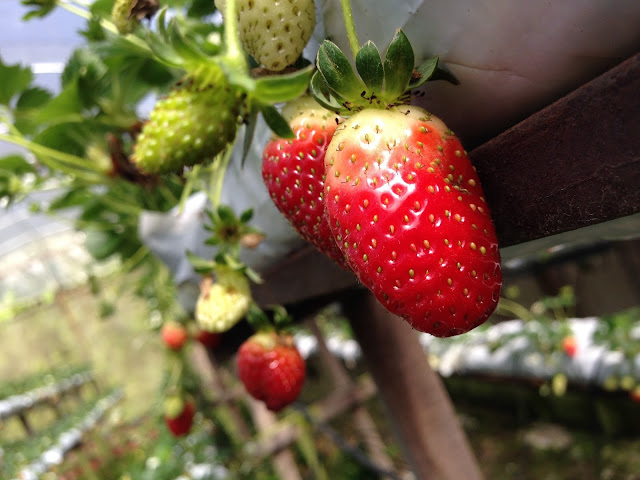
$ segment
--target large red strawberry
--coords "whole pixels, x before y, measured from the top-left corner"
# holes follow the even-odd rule
[[[451,75],[438,67],[438,58],[434,57],[415,68],[413,50],[407,36],[399,29],[387,49],[384,61],[374,44],[368,42],[356,53],[355,64],[359,77],[345,56],[335,44],[325,40],[317,53],[317,70],[311,82],[311,93],[320,104],[350,118],[336,129],[325,158],[325,191],[326,209],[331,231],[351,267],[359,279],[389,311],[402,317],[418,330],[442,337],[463,333],[484,322],[497,306],[501,283],[501,270],[497,239],[489,210],[477,175],[461,143],[441,120],[422,109],[408,105],[411,90],[430,80],[445,79],[455,82]]]
[[[167,397],[164,407],[165,423],[172,434],[177,437],[187,435],[191,430],[196,409],[193,401],[189,399],[184,399],[178,395]]]
[[[180,350],[184,345],[187,340],[188,336],[187,330],[181,325],[175,322],[169,321],[162,326],[161,335],[163,340],[167,347],[173,350]]]
[[[404,106],[383,110],[366,109],[356,114],[339,127],[329,147],[326,159],[326,176],[327,210],[331,229],[350,265],[359,278],[388,310],[404,318],[416,329],[438,336],[449,336],[465,332],[484,322],[497,306],[501,282],[500,259],[495,231],[477,174],[460,142],[439,119],[417,107]]]
[[[278,411],[290,404],[298,397],[304,383],[306,372],[304,360],[295,346],[291,336],[280,336],[272,332],[262,332],[254,335],[243,343],[238,352],[237,362],[238,374],[248,393],[258,400],[264,401],[269,410]]]
[[[290,121],[290,125],[295,134],[295,139],[286,139],[275,137],[266,145],[263,154],[262,176],[273,202],[303,238],[344,267],[344,258],[331,233],[324,214],[324,160],[327,147],[332,138],[337,125],[338,116],[320,106],[310,97],[304,97],[287,105],[283,111],[283,116]]]

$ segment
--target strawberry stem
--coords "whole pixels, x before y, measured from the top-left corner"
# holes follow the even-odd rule
[[[503,297],[501,297],[497,308],[497,313],[504,315],[509,313],[525,321],[533,320],[533,316],[530,311],[518,303]]]
[[[344,23],[349,43],[354,59],[359,51],[360,47],[354,22],[350,0],[340,0]]]
[[[226,51],[225,57],[232,61],[233,65],[238,67],[242,71],[246,71],[248,67],[246,61],[239,37],[237,25],[238,24],[237,15],[237,0],[227,0],[225,6],[224,17],[225,21],[224,30],[224,43]]]
[[[108,20],[101,18],[99,21],[100,26],[106,30],[116,35],[120,36],[124,39],[148,52],[151,51],[148,45],[138,37],[132,34],[125,35],[121,35],[114,24]],[[70,12],[84,19],[91,20],[93,16],[90,11],[68,2],[58,1],[57,5]]]
[[[83,159],[74,155],[68,154],[36,143],[19,136],[10,134],[9,135],[0,133],[0,140],[26,148],[34,154],[39,157],[39,161],[46,166],[54,170],[58,170],[62,172],[92,184],[99,184],[105,182],[105,178],[96,167],[92,169],[92,165]]]
[[[215,159],[211,170],[209,184],[209,200],[211,201],[214,211],[216,211],[221,202],[221,198],[225,174],[231,158],[232,148],[227,148],[219,157]]]

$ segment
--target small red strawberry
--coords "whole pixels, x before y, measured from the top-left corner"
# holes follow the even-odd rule
[[[199,329],[196,333],[194,337],[199,342],[206,347],[213,349],[217,347],[221,344],[222,340],[222,334],[218,333],[210,332],[205,330]]]
[[[280,336],[273,332],[262,332],[254,335],[244,342],[239,349],[237,361],[238,374],[248,393],[258,400],[264,401],[269,410],[278,411],[290,404],[298,397],[304,383],[306,372],[304,360],[295,346],[291,336]]]
[[[326,206],[332,232],[356,275],[388,310],[402,317],[418,330],[442,337],[463,333],[483,323],[497,306],[501,283],[500,259],[495,231],[477,174],[460,142],[442,121],[417,107],[403,106],[386,110],[366,109],[353,116],[337,129],[326,156]]]
[[[321,107],[310,97],[303,97],[285,106],[282,115],[290,121],[290,125],[295,134],[295,139],[285,139],[274,137],[266,146],[263,153],[262,175],[273,202],[279,210],[290,222],[302,237],[342,266],[346,267],[343,256],[330,231],[324,212],[324,160],[327,147],[332,138],[337,125],[338,116]]]
[[[188,336],[187,330],[181,325],[175,322],[169,321],[163,325],[161,333],[163,340],[167,347],[173,350],[180,350],[184,345],[187,340]]]
[[[575,337],[571,336],[565,336],[562,341],[562,348],[564,352],[568,357],[572,358],[575,356],[577,349],[577,343]]]
[[[191,430],[196,409],[193,401],[189,399],[184,399],[178,395],[172,395],[165,400],[164,409],[165,423],[172,434],[177,437],[187,435]]]

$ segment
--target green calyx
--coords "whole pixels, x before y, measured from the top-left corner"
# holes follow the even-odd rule
[[[414,67],[414,51],[408,39],[401,29],[398,29],[388,47],[383,61],[376,46],[369,40],[357,53],[355,58],[356,72],[347,58],[337,45],[328,40],[324,41],[317,54],[317,70],[311,80],[310,90],[315,99],[326,108],[342,115],[348,116],[366,108],[386,109],[399,105],[409,103],[410,91],[429,81],[441,79],[456,83],[456,79],[447,71],[438,66],[438,56],[433,56],[417,67]]]

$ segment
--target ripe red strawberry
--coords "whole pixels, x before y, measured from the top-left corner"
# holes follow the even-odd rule
[[[184,345],[187,340],[188,336],[187,330],[181,325],[175,322],[169,321],[164,324],[161,331],[162,338],[167,347],[173,350],[180,350]]]
[[[418,330],[442,337],[464,333],[484,322],[497,306],[502,278],[496,234],[477,174],[460,142],[442,121],[417,107],[402,106],[386,109],[364,109],[337,128],[326,155],[326,206],[331,229],[349,264],[361,281],[389,311],[402,317]]]
[[[562,348],[566,355],[571,358],[575,356],[577,349],[577,343],[575,337],[571,336],[565,336],[562,341]]]
[[[266,146],[263,153],[262,175],[273,202],[279,210],[290,222],[302,237],[345,268],[344,258],[331,233],[324,212],[324,162],[326,150],[336,129],[338,116],[320,106],[311,97],[304,97],[287,105],[283,111],[283,115],[290,120],[290,125],[295,134],[295,139],[285,139],[274,137]]]
[[[199,329],[196,334],[194,338],[198,341],[203,345],[208,348],[214,349],[220,345],[222,341],[222,334],[218,333],[210,332],[205,330]]]
[[[316,22],[314,0],[277,1],[269,0],[238,0],[237,4],[238,12],[238,29],[241,41],[248,53],[269,70],[280,71],[297,60],[312,35]],[[226,0],[215,0],[218,9],[224,12]]]
[[[172,434],[177,437],[187,435],[191,430],[196,409],[193,401],[189,399],[184,399],[177,395],[166,398],[164,407],[165,423]]]
[[[631,400],[637,403],[640,403],[640,386],[637,386],[633,389],[629,392],[629,393]]]
[[[293,402],[298,396],[304,383],[306,372],[304,360],[295,346],[291,336],[279,336],[273,332],[264,332],[255,334],[243,343],[238,352],[237,362],[238,374],[248,393],[258,400],[264,401],[269,410],[278,411]]]

